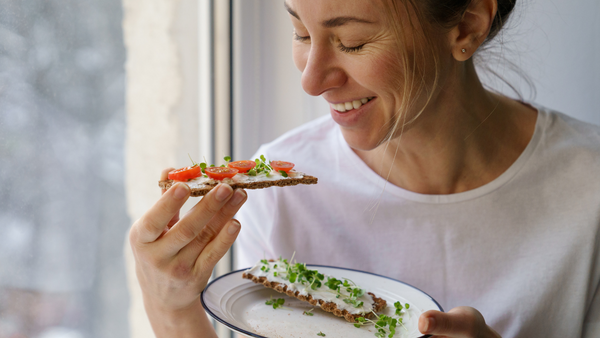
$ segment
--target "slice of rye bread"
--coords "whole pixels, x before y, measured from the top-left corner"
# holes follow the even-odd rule
[[[238,188],[249,189],[260,189],[274,186],[278,186],[280,187],[297,185],[302,184],[317,184],[318,178],[308,175],[304,175],[300,178],[283,178],[279,180],[270,180],[251,182],[237,183],[232,180],[223,180],[222,182],[229,184],[234,189]],[[204,187],[200,188],[193,187],[190,195],[196,197],[205,195],[217,185],[222,181],[212,180],[214,181],[210,183],[206,183]],[[168,189],[178,181],[168,180],[163,181],[159,181],[159,187],[162,189]]]
[[[305,296],[299,294],[299,291],[288,290],[286,285],[282,283],[268,281],[266,277],[262,276],[260,277],[247,273],[243,273],[242,277],[253,281],[253,282],[275,290],[281,293],[285,293],[287,295],[309,303],[314,306],[320,306],[324,311],[329,312],[339,317],[343,317],[347,321],[353,323],[360,317],[370,318],[374,315],[372,312],[361,314],[351,314],[346,310],[340,310],[335,303],[313,298],[312,295]],[[369,292],[368,293],[372,298],[374,302],[373,307],[373,312],[377,313],[386,308],[386,302],[384,299],[376,297],[373,293]]]

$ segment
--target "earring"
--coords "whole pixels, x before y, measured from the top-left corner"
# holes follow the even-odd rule
[[[464,48],[462,48],[461,51],[462,53],[466,53],[466,49]]]

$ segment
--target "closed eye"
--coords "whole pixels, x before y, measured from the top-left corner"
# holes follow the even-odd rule
[[[310,38],[310,36],[302,36],[298,35],[295,31],[294,33],[294,39],[301,42],[305,42],[309,40]]]
[[[345,46],[341,43],[339,43],[339,48],[342,52],[351,53],[360,51],[365,45],[366,43],[353,47],[347,47]]]
[[[345,46],[341,43],[339,43],[338,47],[342,52],[349,53],[357,52],[361,50],[366,44],[366,43],[357,46],[351,47],[347,47]],[[294,39],[301,42],[306,42],[310,40],[310,36],[301,36],[294,32]]]

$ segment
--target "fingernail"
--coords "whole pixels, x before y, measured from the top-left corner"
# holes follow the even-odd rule
[[[173,194],[173,198],[176,200],[180,200],[184,198],[188,195],[189,190],[189,186],[187,184],[183,183],[178,183],[177,185],[176,183],[175,189]]]
[[[225,184],[220,184],[217,188],[216,196],[215,196],[218,201],[223,201],[228,197],[230,196],[233,190],[232,189],[229,185]]]
[[[229,226],[228,228],[228,232],[230,235],[234,235],[235,234],[239,231],[240,227],[241,227],[239,222],[235,220],[233,220]]]
[[[431,316],[428,320],[427,332],[430,332],[434,330],[435,328],[435,319],[432,317]]]
[[[240,204],[245,198],[246,197],[246,193],[242,190],[240,189],[236,189],[232,198],[230,201],[231,205],[236,206]]]

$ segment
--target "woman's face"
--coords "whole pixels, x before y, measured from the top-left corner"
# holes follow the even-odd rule
[[[376,147],[388,133],[395,122],[395,112],[400,108],[401,98],[398,94],[403,80],[402,68],[399,62],[402,57],[393,29],[389,26],[383,6],[377,1],[353,0],[286,0],[285,5],[289,12],[294,27],[293,56],[295,64],[302,73],[302,87],[310,95],[321,95],[329,102],[331,115],[340,126],[346,140],[353,149],[370,150]],[[402,46],[410,51],[411,46]]]

